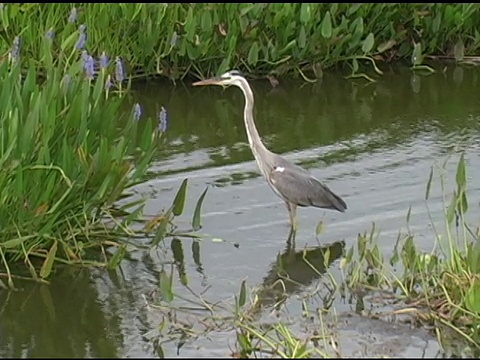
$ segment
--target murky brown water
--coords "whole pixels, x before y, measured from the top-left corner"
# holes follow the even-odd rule
[[[467,149],[470,200],[473,218],[477,220],[480,195],[480,171],[480,101],[478,94],[480,70],[449,67],[447,72],[425,77],[413,76],[408,68],[387,72],[377,83],[353,82],[329,74],[321,84],[310,85],[288,82],[275,90],[262,81],[253,84],[256,99],[256,122],[268,148],[306,167],[346,200],[349,209],[345,214],[308,208],[298,210],[299,229],[296,239],[298,252],[308,247],[310,260],[317,270],[305,265],[301,253],[290,254],[285,250],[288,233],[288,216],[284,205],[260,178],[247,142],[242,120],[243,98],[239,89],[193,88],[188,84],[172,87],[152,84],[138,90],[138,98],[147,112],[155,113],[163,104],[170,115],[165,147],[158,150],[157,160],[151,169],[151,180],[136,189],[150,197],[146,211],[153,215],[170,205],[182,180],[189,177],[189,192],[186,212],[177,222],[188,228],[196,201],[204,189],[210,186],[203,207],[203,233],[226,240],[221,243],[206,239],[195,249],[190,239],[174,242],[173,248],[183,247],[185,277],[190,287],[212,301],[231,301],[244,278],[249,286],[275,283],[279,254],[283,260],[283,270],[296,280],[287,290],[290,295],[286,303],[293,319],[300,316],[299,297],[318,286],[324,267],[323,248],[331,247],[330,271],[338,273],[338,259],[344,246],[349,247],[356,242],[357,234],[370,231],[373,221],[380,232],[379,243],[386,256],[390,255],[399,230],[404,229],[408,207],[413,207],[409,226],[421,248],[431,251],[434,237],[424,200],[425,188],[431,166],[443,162],[453,147]],[[148,339],[157,331],[161,318],[158,311],[146,306],[146,301],[158,287],[159,276],[172,246],[168,238],[164,247],[157,252],[132,254],[132,260],[123,262],[121,271],[112,273],[69,270],[59,274],[50,287],[25,283],[19,292],[0,291],[0,357],[87,357],[156,356]],[[397,324],[370,322],[354,317],[338,326],[344,355],[435,356],[439,348],[435,340],[425,332]],[[179,351],[178,356],[228,356],[235,339],[232,333],[226,330],[185,343]],[[433,220],[442,224],[442,196],[436,179],[428,204]],[[352,313],[355,305],[337,301],[334,306],[340,314]],[[166,356],[177,356],[176,340],[163,344]],[[184,297],[189,293],[176,277],[176,292]],[[454,178],[457,156],[448,164],[449,178]],[[317,238],[314,229],[321,218],[326,230]],[[265,297],[265,309],[272,303]]]

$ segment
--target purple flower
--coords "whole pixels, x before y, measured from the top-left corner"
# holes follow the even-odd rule
[[[106,69],[108,67],[109,63],[109,59],[107,55],[103,52],[99,59],[100,68],[102,69]]]
[[[85,51],[82,54],[82,58],[84,63],[83,66],[84,69],[86,73],[87,78],[91,81],[94,77],[94,60],[92,56],[90,55]]]
[[[137,103],[134,105],[134,109],[133,116],[134,120],[137,121],[140,119],[142,112],[142,111],[141,107],[139,103]]]
[[[167,113],[166,109],[162,106],[159,115],[159,129],[162,133],[166,132],[167,128]]]
[[[17,35],[14,39],[13,44],[11,51],[11,56],[13,61],[18,61],[20,57],[21,43],[21,38],[18,36]]]
[[[83,23],[79,28],[79,37],[76,44],[76,48],[79,49],[83,49],[85,46],[87,40],[87,36],[85,31],[86,29],[86,27]]]
[[[76,8],[74,6],[71,10],[68,20],[69,23],[73,23],[77,20],[78,16],[78,13]]]
[[[116,70],[115,75],[117,82],[122,82],[125,78],[125,73],[123,63],[120,57],[117,57],[116,60]]]
[[[46,36],[47,39],[52,40],[53,40],[53,39],[55,36],[55,32],[51,27],[47,32],[45,36]]]

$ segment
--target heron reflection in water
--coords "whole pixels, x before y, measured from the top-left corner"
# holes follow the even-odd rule
[[[304,207],[310,206],[343,212],[348,208],[343,199],[337,195],[324,184],[314,177],[305,169],[288,161],[279,155],[272,152],[266,148],[261,139],[255,126],[253,113],[254,99],[250,85],[244,77],[235,69],[220,76],[193,83],[194,86],[213,85],[229,86],[234,85],[241,89],[245,97],[244,120],[249,144],[258,166],[262,174],[274,192],[285,202],[289,215],[291,228],[291,232],[295,232],[297,227],[296,214],[297,206]]]

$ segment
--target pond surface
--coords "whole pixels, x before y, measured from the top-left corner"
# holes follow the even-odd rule
[[[447,195],[452,191],[459,150],[466,149],[471,217],[478,223],[478,206],[480,199],[480,164],[480,99],[478,95],[480,69],[450,67],[428,77],[415,75],[409,69],[397,68],[387,72],[377,83],[346,80],[330,73],[318,84],[283,82],[274,90],[268,82],[253,82],[257,128],[268,148],[307,168],[347,202],[348,210],[344,213],[312,208],[299,208],[298,213],[299,229],[296,236],[296,253],[290,255],[286,250],[289,227],[287,210],[260,176],[247,142],[243,121],[243,95],[238,89],[194,88],[187,84],[179,84],[175,87],[152,83],[137,88],[135,96],[147,113],[154,114],[163,106],[168,110],[169,120],[164,147],[159,149],[148,182],[137,187],[136,192],[149,197],[146,213],[153,216],[169,207],[183,179],[189,178],[186,210],[175,222],[181,227],[189,228],[196,201],[207,186],[208,190],[203,206],[201,233],[210,235],[198,244],[187,238],[173,241],[169,238],[158,251],[133,253],[118,272],[91,271],[70,269],[61,271],[50,286],[22,283],[22,290],[14,292],[0,291],[0,357],[157,357],[151,341],[162,319],[161,312],[146,304],[159,290],[159,275],[163,268],[170,271],[171,249],[183,259],[182,278],[193,292],[202,293],[210,302],[223,301],[232,304],[243,279],[251,287],[276,282],[277,256],[286,261],[284,269],[297,282],[286,289],[292,321],[301,316],[300,297],[318,286],[325,269],[322,249],[330,248],[330,270],[337,273],[342,250],[356,244],[358,234],[371,231],[373,222],[379,234],[378,243],[387,260],[391,254],[399,231],[405,231],[407,211],[411,207],[409,227],[421,249],[431,251],[434,245],[433,222],[442,229],[444,208],[437,170],[428,202],[429,214],[425,205],[425,189],[431,166],[440,166],[450,153],[454,155],[447,165]],[[339,341],[345,356],[438,356],[439,346],[435,339],[425,331],[378,320],[367,321],[354,315],[355,305],[337,300],[334,305],[339,316]],[[179,337],[164,338],[163,351],[169,357],[230,356],[236,335],[227,329],[186,341],[178,350]],[[174,281],[179,303],[185,304],[190,293],[175,275]],[[305,264],[301,255],[305,247],[316,270]],[[316,237],[316,227],[322,219],[324,231]],[[268,318],[270,302],[265,297],[264,314]]]

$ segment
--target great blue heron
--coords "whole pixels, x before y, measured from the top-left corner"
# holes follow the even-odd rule
[[[296,212],[297,206],[305,207],[310,206],[335,210],[343,212],[347,209],[347,205],[339,196],[334,193],[306,170],[296,165],[291,163],[279,155],[268,150],[262,142],[255,125],[253,113],[254,99],[252,91],[246,79],[237,70],[232,70],[218,77],[215,77],[193,83],[194,86],[211,85],[231,86],[232,85],[239,87],[245,96],[244,119],[249,144],[261,173],[275,193],[285,202],[289,213],[291,227],[294,232],[296,229]]]

